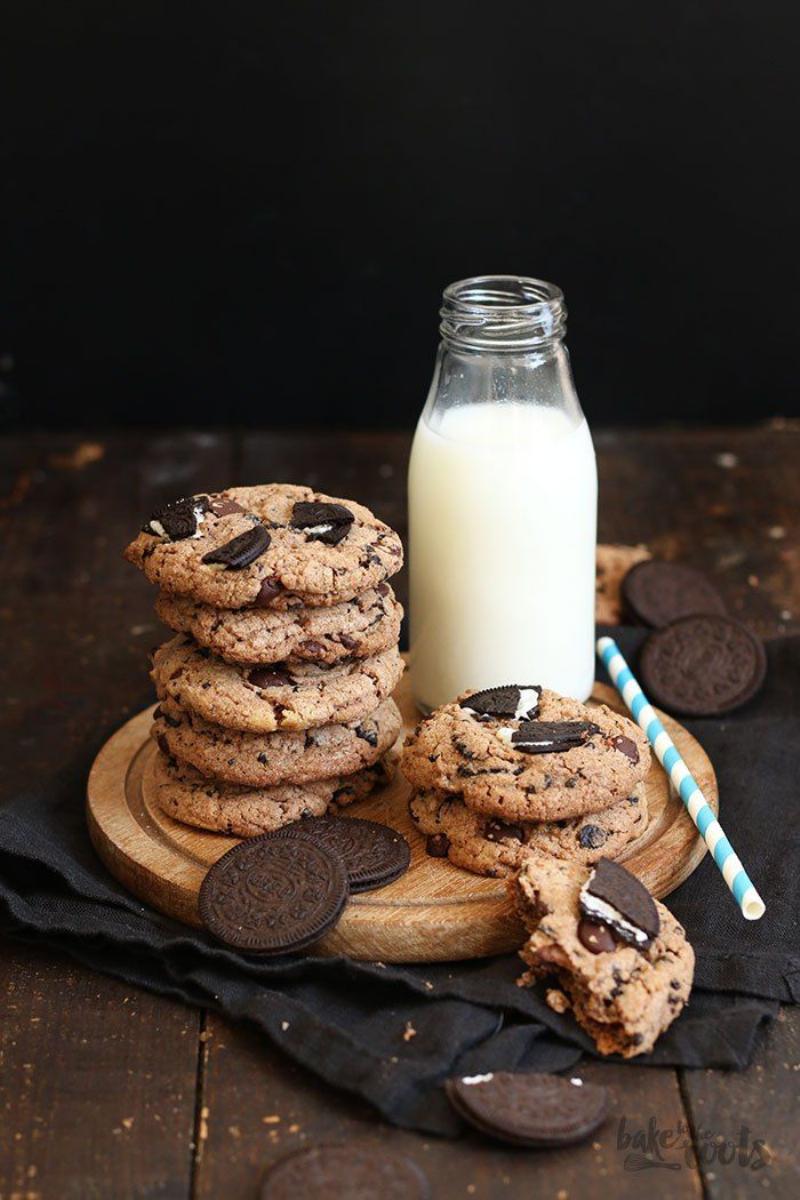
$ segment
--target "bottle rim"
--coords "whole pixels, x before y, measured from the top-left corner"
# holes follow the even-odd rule
[[[501,274],[476,276],[455,282],[444,288],[440,328],[442,338],[453,345],[473,349],[516,350],[539,346],[564,336],[566,325],[566,309],[563,292],[556,285],[534,277]]]

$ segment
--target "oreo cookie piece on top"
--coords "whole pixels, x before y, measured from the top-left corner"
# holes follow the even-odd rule
[[[600,859],[581,889],[579,903],[582,914],[591,921],[607,926],[620,939],[640,949],[646,949],[660,931],[660,921],[654,900],[642,883],[622,866],[607,859]]]
[[[248,566],[258,558],[269,548],[271,541],[270,535],[263,524],[259,523],[232,539],[228,542],[206,553],[201,560],[203,564],[218,566],[231,570],[240,570]]]
[[[208,495],[197,495],[179,499],[165,505],[150,516],[142,527],[143,532],[176,541],[199,536],[200,527],[211,508]]]
[[[601,732],[597,725],[588,721],[533,721],[524,722],[518,729],[501,729],[498,735],[514,749],[527,754],[561,753],[580,747],[593,735]]]
[[[318,541],[328,545],[336,545],[346,537],[354,521],[354,514],[343,505],[336,503],[310,502],[301,501],[294,504],[290,523],[292,528],[302,530],[308,540]]]
[[[480,717],[502,717],[520,720],[531,720],[538,712],[542,689],[540,685],[529,684],[527,685],[507,685],[484,689],[473,694],[460,702],[460,707]]]

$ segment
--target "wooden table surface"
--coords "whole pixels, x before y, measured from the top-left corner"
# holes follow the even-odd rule
[[[56,953],[4,944],[0,968],[0,1200],[153,1197],[241,1200],[256,1196],[264,1167],[289,1150],[324,1139],[373,1139],[408,1152],[426,1169],[435,1197],[551,1197],[555,1200],[610,1196],[735,1197],[800,1195],[800,1015],[788,1007],[761,1042],[751,1069],[739,1075],[588,1062],[581,1074],[612,1086],[615,1116],[592,1141],[566,1152],[507,1151],[470,1134],[456,1143],[399,1131],[382,1123],[366,1106],[332,1090],[281,1057],[253,1030],[86,970]],[[0,440],[0,613],[5,681],[2,694],[3,780],[10,793],[67,762],[89,762],[110,731],[149,701],[146,651],[160,636],[147,583],[121,559],[121,549],[149,509],[181,494],[267,480],[304,482],[336,495],[356,496],[403,533],[405,529],[405,475],[409,434],[161,433],[92,434],[41,434]],[[649,543],[655,552],[697,563],[714,573],[733,611],[764,636],[800,629],[800,423],[781,422],[753,430],[600,431],[596,436],[601,481],[600,540]],[[618,1123],[624,1115],[627,1131],[654,1123],[699,1147],[699,1165],[678,1148],[662,1151],[668,1165],[638,1173],[626,1169]],[[724,1139],[738,1142],[762,1138],[770,1165],[757,1170],[728,1160]]]

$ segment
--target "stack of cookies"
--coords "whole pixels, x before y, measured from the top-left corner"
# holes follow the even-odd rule
[[[429,714],[405,743],[402,770],[416,791],[410,802],[411,818],[427,839],[428,853],[484,876],[510,875],[520,868],[531,850],[586,866],[603,858],[614,859],[646,830],[648,818],[643,786],[651,761],[647,739],[636,724],[602,704],[590,708],[537,685],[510,685],[469,693]]]
[[[155,611],[176,634],[155,652],[152,674],[159,700],[151,733],[160,750],[149,765],[145,788],[172,818],[197,827],[246,837],[274,830],[303,817],[321,815],[359,798],[389,777],[391,750],[401,730],[400,713],[391,697],[404,669],[398,646],[402,610],[386,580],[402,566],[402,545],[398,535],[364,507],[289,485],[264,485],[181,499],[153,514],[124,554],[160,589]]]

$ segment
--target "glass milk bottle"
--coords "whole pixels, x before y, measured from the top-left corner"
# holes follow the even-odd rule
[[[594,613],[597,476],[591,436],[574,388],[564,337],[566,312],[562,292],[551,283],[514,276],[483,276],[455,283],[445,289],[441,311],[441,339],[429,394],[417,427],[409,467],[411,680],[416,702],[427,711],[466,690],[506,684],[541,684],[583,701],[591,693],[594,677]]]

